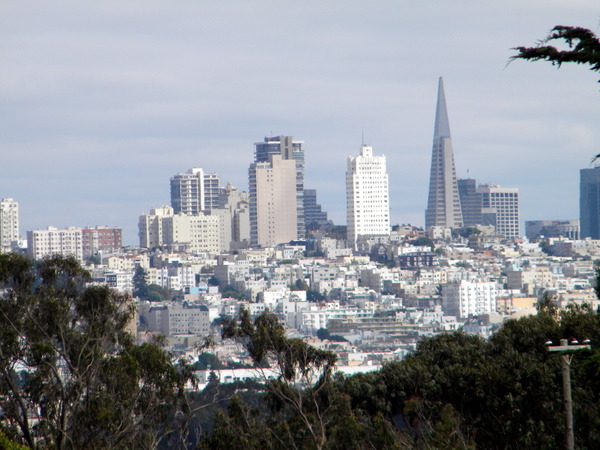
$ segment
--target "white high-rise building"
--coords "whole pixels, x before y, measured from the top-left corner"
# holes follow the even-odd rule
[[[373,156],[373,151],[371,146],[361,145],[359,156],[350,156],[347,161],[346,184],[347,212],[347,229],[349,245],[354,246],[358,237],[364,235],[390,235],[388,176],[386,169],[386,156]]]
[[[0,202],[0,253],[7,253],[15,250],[18,245],[19,236],[19,218],[18,203],[11,198],[3,198]]]
[[[494,225],[497,234],[503,235],[507,238],[516,238],[520,237],[519,188],[507,188],[496,185],[488,184],[478,186],[476,191],[481,197],[481,212],[483,225]]]
[[[65,229],[60,229],[53,227],[49,227],[45,230],[33,230],[27,232],[27,242],[28,246],[27,250],[30,257],[35,260],[41,259],[47,256],[57,255],[68,256],[73,256],[82,262],[83,258],[83,244],[82,229],[75,227],[69,227]]]
[[[171,204],[175,214],[182,213],[188,215],[197,215],[203,212],[209,212],[213,209],[218,207],[220,188],[220,177],[215,173],[204,173],[203,168],[193,168],[184,173],[180,173],[170,178]]]
[[[472,282],[463,280],[455,283],[447,283],[442,285],[442,307],[445,315],[455,316],[461,318],[483,314],[495,313],[497,305],[497,285],[493,282],[488,282],[478,281]]]

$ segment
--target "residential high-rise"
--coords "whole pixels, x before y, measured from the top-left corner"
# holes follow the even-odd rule
[[[99,252],[114,252],[119,251],[122,247],[122,228],[110,228],[106,226],[97,226],[95,227],[87,227],[82,229],[83,249],[83,257],[86,258]]]
[[[27,251],[29,256],[35,260],[39,260],[47,256],[56,255],[69,256],[73,256],[82,262],[83,258],[83,245],[82,232],[81,228],[73,227],[69,227],[65,229],[60,229],[53,227],[49,227],[45,230],[33,230],[27,232]]]
[[[497,185],[487,184],[477,186],[477,193],[481,195],[481,202],[482,225],[494,225],[497,234],[503,235],[507,238],[516,238],[520,237],[520,221],[519,198],[519,192],[518,188],[505,188]]]
[[[11,198],[3,198],[0,202],[0,253],[7,253],[15,250],[18,246],[18,241],[20,237],[19,230],[19,213],[18,202],[17,202]]]
[[[581,238],[585,238],[600,239],[600,166],[580,170],[580,226]]]
[[[431,164],[428,203],[425,215],[425,226],[427,230],[433,226],[439,226],[457,228],[462,226],[463,222],[455,168],[450,130],[443,84],[443,80],[440,76],[439,83]]]
[[[220,181],[219,176],[215,173],[205,174],[202,168],[193,168],[184,173],[180,173],[170,178],[171,204],[175,214],[197,215],[201,212],[209,212],[218,206],[218,202],[220,190]]]
[[[247,192],[237,189],[228,183],[227,187],[221,190],[219,201],[219,207],[211,210],[211,215],[218,215],[221,219],[221,236],[223,240],[222,247],[227,250],[231,250],[248,247],[250,242],[249,200]]]
[[[142,214],[139,218],[138,228],[139,232],[140,247],[150,249],[164,246],[172,249],[186,251],[194,253],[209,253],[218,254],[226,250],[222,247],[221,230],[221,221],[219,217],[201,213],[197,215],[175,214],[170,206],[163,206],[151,209],[149,214]]]
[[[497,285],[493,282],[460,280],[462,281],[451,283],[442,284],[442,308],[445,315],[455,316],[459,318],[465,318],[478,315],[495,313],[497,306]]]
[[[219,207],[219,203],[220,195],[222,191],[220,177],[215,173],[205,173],[203,182],[204,192],[204,212],[210,212]]]
[[[296,164],[293,159],[285,159],[279,154],[269,154],[269,162],[256,162],[250,165],[249,172],[250,202],[250,236],[252,245],[271,246],[290,241],[298,238],[297,191]]]
[[[359,236],[370,235],[390,235],[388,176],[386,169],[386,156],[373,156],[373,151],[371,146],[362,145],[358,156],[349,156],[347,160],[346,183],[347,215],[347,233],[349,245],[354,247]]]
[[[296,221],[297,231],[295,239],[305,239],[304,194],[304,167],[305,163],[304,152],[302,145],[304,141],[296,141],[290,136],[277,136],[275,137],[265,137],[263,142],[259,142],[255,143],[255,154],[254,163],[270,163],[270,155],[280,155],[282,160],[293,160],[295,164],[295,192],[296,198],[295,202],[296,212]],[[252,188],[250,188],[251,208],[251,223],[257,219],[252,214]]]

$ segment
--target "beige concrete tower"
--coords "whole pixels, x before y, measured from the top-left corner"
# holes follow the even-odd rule
[[[249,171],[250,191],[250,203],[254,218],[251,222],[251,239],[253,245],[266,246],[271,246],[297,239],[298,227],[297,223],[296,174],[296,162],[292,159],[285,159],[279,154],[270,154],[268,162],[258,162],[251,164]]]

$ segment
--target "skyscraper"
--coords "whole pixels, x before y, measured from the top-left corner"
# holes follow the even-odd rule
[[[18,203],[11,198],[3,198],[0,202],[0,253],[7,253],[13,251],[18,247],[19,233],[19,212]]]
[[[251,164],[249,170],[250,204],[250,236],[252,245],[271,246],[297,239],[298,228],[297,217],[296,162],[292,159],[285,159],[281,154],[269,154],[269,162],[256,162]]]
[[[585,238],[600,239],[600,166],[580,170],[580,224],[581,238]]]
[[[457,182],[459,192],[463,223],[464,227],[470,227],[482,224],[481,210],[482,206],[481,194],[477,194],[477,189],[476,180],[471,178],[467,179],[458,179]]]
[[[388,176],[386,169],[386,156],[373,156],[372,146],[361,145],[359,156],[349,156],[347,160],[346,183],[347,213],[347,229],[349,245],[354,246],[358,237],[362,235],[390,235]]]
[[[220,188],[220,179],[216,173],[205,174],[202,168],[193,168],[184,173],[180,173],[170,178],[171,204],[175,214],[182,213],[188,215],[197,215],[201,212],[209,212],[213,209],[218,207]]]
[[[283,160],[293,160],[295,164],[296,219],[297,231],[296,239],[305,239],[304,198],[304,151],[302,147],[303,141],[294,141],[291,136],[277,136],[275,137],[265,137],[263,142],[255,143],[255,163],[270,163],[269,157],[272,155],[280,155]],[[250,195],[252,199],[252,192],[250,188]],[[252,211],[251,213],[251,222],[252,220]]]
[[[305,221],[306,227],[312,226],[317,227],[328,223],[328,215],[326,211],[323,211],[321,205],[317,203],[317,193],[316,189],[304,189],[304,207]]]
[[[427,230],[432,226],[441,226],[454,228],[461,227],[463,222],[455,169],[449,123],[443,84],[443,80],[440,76],[439,82],[431,164],[428,204],[425,214],[425,226]]]
[[[507,238],[516,238],[520,237],[520,221],[519,198],[519,192],[518,188],[507,188],[496,185],[486,184],[477,187],[477,194],[481,195],[481,212],[483,225],[494,225],[497,234],[503,235]]]

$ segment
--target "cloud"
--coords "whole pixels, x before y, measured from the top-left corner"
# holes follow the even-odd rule
[[[169,201],[168,180],[174,174],[198,165],[245,190],[254,143],[269,134],[289,134],[306,142],[306,185],[318,189],[319,200],[340,223],[345,221],[344,173],[347,155],[358,153],[363,128],[367,142],[388,159],[393,222],[423,224],[438,76],[444,76],[458,173],[522,189],[522,218],[546,216],[577,217],[578,168],[587,166],[600,138],[596,120],[600,104],[595,76],[583,67],[562,67],[559,71],[543,63],[515,62],[505,67],[513,46],[532,44],[558,22],[597,29],[597,6],[594,1],[467,2],[372,2],[346,1],[289,3],[263,0],[216,2],[119,1],[59,3],[24,0],[0,5],[0,56],[4,62],[0,78],[0,106],[2,162],[0,166],[0,196],[10,196],[20,201],[23,230],[51,225],[111,224],[123,226],[128,244],[137,242],[137,214]]]

